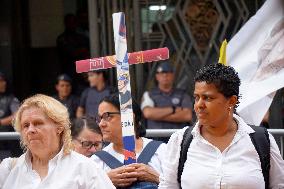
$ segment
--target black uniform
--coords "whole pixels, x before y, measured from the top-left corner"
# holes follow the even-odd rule
[[[19,101],[14,95],[10,94],[0,94],[0,119],[4,118],[11,115],[17,111],[20,105],[20,103]],[[19,141],[13,140],[6,141],[8,140],[2,141],[0,139],[0,159],[11,156],[19,156],[22,152],[20,148]],[[0,127],[0,132],[13,132],[14,130],[12,126],[10,125],[6,126],[2,125]]]
[[[79,97],[78,97],[74,95],[70,95],[67,99],[63,100],[60,99],[58,95],[54,95],[56,96],[53,96],[56,100],[60,101],[63,105],[67,107],[69,114],[69,116],[71,120],[76,118],[76,111],[78,107],[79,103]]]

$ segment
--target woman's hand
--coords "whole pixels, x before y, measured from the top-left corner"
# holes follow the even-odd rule
[[[137,174],[137,179],[141,181],[145,181],[152,182],[159,184],[159,173],[154,170],[153,168],[148,165],[141,163],[135,163],[130,165],[133,167],[135,167]]]
[[[124,166],[114,169],[113,169],[107,173],[113,184],[117,187],[125,187],[130,185],[134,182],[137,181],[137,175],[136,168],[130,165],[126,166]]]

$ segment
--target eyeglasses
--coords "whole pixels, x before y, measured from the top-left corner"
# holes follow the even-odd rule
[[[104,112],[101,116],[97,115],[99,116],[96,116],[96,123],[99,125],[101,121],[102,120],[106,121],[110,121],[110,119],[112,116],[110,115],[116,114],[120,114],[120,112]]]
[[[79,139],[76,139],[77,141],[81,143],[82,148],[89,149],[93,147],[94,146],[96,150],[101,150],[103,145],[103,142],[101,141],[97,141],[93,143],[94,142],[88,141],[83,141]]]

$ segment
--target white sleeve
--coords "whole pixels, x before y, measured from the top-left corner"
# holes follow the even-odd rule
[[[143,95],[141,102],[141,110],[142,110],[146,107],[154,107],[154,101],[151,99],[148,91],[146,91]]]
[[[161,176],[162,173],[162,165],[164,161],[164,158],[167,152],[167,148],[165,143],[162,143],[158,148],[148,164],[149,165],[155,169]]]
[[[103,162],[99,157],[94,154],[89,158],[92,160],[97,164],[97,166],[101,168],[102,170],[103,168]]]
[[[0,189],[2,188],[6,180],[6,179],[10,173],[11,169],[12,169],[11,166],[12,158],[7,158],[3,160],[0,165]]]
[[[275,189],[284,188],[284,161],[281,156],[279,149],[275,140],[273,136],[269,133],[270,145],[270,163],[271,167],[270,170],[269,181],[270,185],[269,188]]]
[[[183,137],[183,135],[187,127],[184,128],[172,134],[167,144],[167,150],[166,148],[167,153],[165,155],[164,162],[162,165],[162,173],[160,177],[159,189],[179,189],[179,185],[177,180],[177,176],[180,153],[181,148],[181,144]]]
[[[96,155],[95,154],[91,156],[90,159],[91,159],[96,163],[98,167],[105,171],[107,173],[112,169],[102,160]],[[112,153],[114,152],[113,148],[113,144],[111,142],[110,144],[104,147],[103,150],[109,153],[114,156],[118,159],[118,157],[117,157]],[[123,158],[124,160],[124,157],[122,154]],[[123,160],[122,161],[123,163]]]
[[[110,179],[107,175],[105,171],[104,171],[99,167],[97,166],[95,162],[90,159],[92,161],[90,162],[89,162],[88,166],[84,174],[86,174],[86,178],[89,178],[86,180],[87,186],[86,184],[86,188],[95,189],[115,189],[115,187]]]
[[[95,171],[97,171],[97,176],[95,180],[95,182],[93,182],[90,188],[107,189],[114,189],[116,188],[113,184],[109,177],[107,176],[106,172],[103,171],[103,170],[99,168]]]

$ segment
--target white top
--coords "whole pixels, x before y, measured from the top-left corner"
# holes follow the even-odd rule
[[[238,129],[230,145],[221,153],[219,149],[208,142],[200,134],[200,129],[197,123],[192,131],[193,139],[187,154],[187,160],[184,166],[184,170],[181,177],[181,185],[183,189],[224,189],[264,189],[265,185],[260,162],[259,157],[251,140],[249,134],[255,131],[245,123],[241,118],[234,114],[234,118],[238,121]],[[172,135],[167,145],[167,152],[164,164],[163,165],[163,175],[160,175],[160,182],[159,189],[179,189],[177,178],[178,165],[181,147],[180,147],[185,129],[185,128]],[[284,188],[284,162],[281,156],[277,145],[272,135],[269,134],[271,149],[270,161],[271,165],[270,174],[270,188],[277,189]]]
[[[152,157],[148,164],[150,166],[160,174],[162,173],[161,163],[162,163],[164,156],[166,152],[166,145],[163,143],[162,143]],[[124,155],[116,152],[113,148],[113,144],[111,143],[103,149],[105,151],[109,153],[116,158],[123,164],[124,162]],[[98,157],[95,155],[94,154],[91,158],[97,163],[99,167],[100,167],[107,172],[112,169]],[[153,140],[146,138],[142,137],[143,143],[143,148],[141,149],[144,149],[147,144]],[[140,154],[141,153],[136,153],[136,158],[138,158]]]
[[[93,161],[86,157],[82,155],[72,151],[70,155],[63,156],[63,151],[61,150],[54,158],[49,161],[49,167],[47,176],[42,180],[36,171],[32,170],[31,158],[29,152],[25,153],[17,159],[15,166],[13,167],[12,158],[4,159],[0,166],[0,189],[108,189],[115,188],[110,180],[107,176],[106,173],[99,168],[97,166]]]

